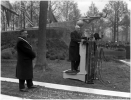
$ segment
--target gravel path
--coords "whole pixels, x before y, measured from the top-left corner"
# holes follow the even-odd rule
[[[38,85],[36,89],[30,89],[29,92],[25,93],[24,92],[20,92],[18,89],[18,83],[15,83],[2,81],[1,84],[1,94],[9,95],[23,98],[30,99],[104,99],[102,100],[109,99],[128,99],[130,98],[125,98],[117,97],[107,96],[92,94],[87,93],[73,92],[62,90],[52,89],[44,87],[39,86]]]

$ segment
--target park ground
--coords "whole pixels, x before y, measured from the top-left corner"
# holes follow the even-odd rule
[[[94,84],[87,84],[81,81],[70,79],[64,79],[63,76],[63,71],[69,69],[70,69],[71,66],[69,61],[65,60],[57,60],[59,59],[53,60],[47,59],[48,67],[46,71],[43,71],[42,68],[34,68],[34,81],[50,83],[65,85],[81,87],[99,89],[108,90],[124,92],[130,92],[130,66],[118,61],[118,59],[116,60],[111,60],[104,61],[102,62],[101,71],[101,76],[104,83],[103,83],[99,80],[94,80]],[[23,96],[29,98],[41,98],[42,96],[39,97],[37,96],[34,97],[30,95],[33,93],[36,93],[32,95],[40,94],[40,91],[44,91],[48,90],[50,91],[50,89],[42,87],[39,86],[37,90],[33,90],[26,95],[22,94],[19,92],[18,91],[18,84],[16,83],[6,82],[2,81],[1,87],[1,93],[3,94],[15,96],[19,97]],[[2,59],[1,62],[1,77],[9,78],[13,78],[16,79],[15,75],[16,67],[16,60],[14,59],[10,60],[6,60]],[[112,54],[113,52],[107,50],[106,54],[106,58],[108,58],[111,52]],[[96,96],[94,93],[93,95],[95,97],[102,98],[102,96]],[[113,56],[116,55],[120,55],[118,51],[117,53],[114,53]],[[68,95],[68,96],[65,97],[66,99],[72,97]],[[74,97],[78,98],[82,99],[82,97],[78,97],[76,96]],[[91,94],[89,95],[88,93],[88,97],[91,96]],[[84,99],[84,95],[82,93],[83,97]],[[56,90],[51,90],[51,91],[55,91]],[[51,92],[49,93],[54,93],[55,92]],[[76,94],[80,94],[79,92]],[[104,98],[108,98],[110,97],[106,97]],[[13,92],[10,91],[14,90],[13,91]],[[67,92],[66,92],[67,94],[69,93]],[[59,96],[55,97],[58,98],[58,97]],[[58,95],[58,90],[57,93]],[[48,92],[46,92],[47,93],[48,95]],[[49,94],[48,97],[49,99]],[[55,94],[51,94],[53,95]],[[33,92],[34,91],[36,92]]]
[[[101,76],[104,83],[103,83],[99,80],[94,80],[94,84],[87,84],[81,81],[70,79],[64,79],[63,76],[63,71],[69,69],[70,69],[70,62],[66,60],[51,60],[47,59],[48,67],[46,71],[44,71],[40,68],[34,68],[34,81],[44,82],[58,84],[73,86],[81,87],[98,89],[109,90],[124,92],[130,92],[130,66],[116,60],[113,60],[103,61],[101,69]],[[1,77],[11,78],[15,78],[16,79],[15,75],[16,67],[16,60],[3,60],[2,58],[1,63]],[[1,88],[2,86],[1,93],[3,94],[16,96],[21,97],[22,94],[18,92],[18,84],[16,83],[6,82],[2,81]],[[39,89],[36,91],[35,89],[35,93],[40,93],[40,91],[46,91],[44,87],[40,87],[39,85]],[[24,96],[27,97],[33,93],[34,90],[33,90],[27,95]],[[31,98],[35,98],[37,97],[32,97],[31,95]],[[41,88],[43,90],[38,90]],[[12,92],[10,91],[15,90]],[[47,90],[49,90],[48,87]],[[53,91],[55,91],[54,89]],[[79,94],[78,92],[77,94]],[[82,100],[82,97],[81,98]]]

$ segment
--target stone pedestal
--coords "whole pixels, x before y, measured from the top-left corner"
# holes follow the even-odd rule
[[[80,53],[79,51],[80,55],[80,60],[79,71],[77,72],[72,72],[70,69],[63,71],[63,78],[67,78],[80,80],[84,82],[85,82],[85,78],[87,73],[85,69],[86,65],[86,45],[82,45],[84,44],[81,42],[80,43],[80,51],[79,49]]]

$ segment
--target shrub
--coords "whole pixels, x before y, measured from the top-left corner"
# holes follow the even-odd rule
[[[117,56],[118,59],[125,59],[125,57],[123,56]]]
[[[8,43],[7,45],[3,45],[1,48],[1,50],[7,49],[9,47]]]
[[[58,55],[57,53],[58,59],[63,60],[65,59],[65,57],[64,53],[60,52]]]
[[[50,53],[48,51],[46,54],[46,58],[50,58]]]
[[[67,30],[59,28],[57,29],[58,28],[54,28],[49,30],[47,28],[47,39],[46,44],[49,54],[46,55],[47,58],[49,58],[53,55],[54,55],[56,56],[52,58],[55,59],[53,58],[57,59],[59,58],[63,59],[65,57],[59,57],[58,53],[59,54],[61,51],[64,55],[68,55],[65,53],[64,54],[64,50],[68,50],[68,45],[67,47],[68,42],[67,44],[64,42],[67,42],[69,35],[67,32]],[[2,36],[1,46],[1,50],[4,50],[5,49],[14,47],[16,44],[19,31],[12,31],[14,32],[10,31],[12,32],[3,32],[1,38]],[[29,39],[33,47],[33,51],[34,49],[36,53],[37,50],[37,46],[38,42],[37,36],[38,30],[28,30],[29,35]],[[15,50],[12,49],[11,51],[13,55],[13,57],[15,56],[16,58],[16,54],[17,54]],[[62,36],[64,35],[64,37]],[[66,37],[66,41],[65,39]],[[63,33],[64,31],[64,34]]]
[[[17,52],[16,51],[13,55],[13,59],[14,57],[16,60],[17,56]]]
[[[56,59],[56,55],[50,55],[49,59],[51,60],[55,60]]]
[[[2,50],[2,56],[1,54],[2,58],[3,59],[8,59],[17,58],[17,51],[13,48],[9,48]]]
[[[59,59],[61,60],[65,60],[65,57],[61,56],[60,57]]]
[[[17,51],[13,48],[11,48],[12,55],[13,54],[17,53],[15,52]]]
[[[115,50],[117,51],[124,51],[126,50],[122,48],[118,48],[118,49]]]
[[[12,54],[11,49],[5,49],[3,50],[2,50],[1,54],[1,58],[4,59],[11,59],[12,58]]]

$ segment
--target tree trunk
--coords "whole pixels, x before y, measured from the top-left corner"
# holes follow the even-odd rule
[[[116,19],[116,32],[117,36],[116,34],[117,38],[117,41],[119,41],[119,37],[118,28],[118,12],[117,10]]]
[[[29,1],[31,2],[31,22],[32,20],[32,11],[33,1]]]
[[[23,12],[23,27],[25,30],[25,12]]]
[[[114,17],[115,15],[114,24],[113,23],[114,26],[114,43],[117,39],[117,10],[116,3],[114,3],[115,11]]]
[[[126,26],[126,42],[128,42],[128,26]]]
[[[113,26],[112,27],[112,41],[114,41],[114,35],[113,32],[114,34]]]
[[[6,29],[6,21],[5,12],[3,15],[4,27],[4,32]]]
[[[116,29],[117,37],[117,41],[119,41],[119,24],[118,26],[119,18],[119,7],[120,5],[118,0],[117,4],[116,15]]]
[[[14,22],[14,18],[15,18],[13,13],[13,31],[14,29],[15,23]]]
[[[30,1],[31,3],[30,16],[31,14],[31,19],[32,23],[33,21],[32,17],[33,18],[32,14],[33,16],[32,12],[33,14],[32,6],[33,8],[33,1]],[[30,26],[31,28],[31,25]]]
[[[46,57],[46,29],[47,15],[48,1],[40,1],[40,8],[39,23],[39,29],[38,38],[38,42],[37,57],[36,66],[35,67],[43,68],[43,71],[45,71],[47,66]]]
[[[6,14],[5,17],[5,31],[7,31],[7,23]]]
[[[23,20],[22,22],[23,18],[21,13],[20,24],[21,22],[20,26],[22,30],[22,26]]]
[[[68,21],[68,3],[67,1],[66,8],[66,21]]]
[[[114,43],[116,40],[116,13],[115,11],[115,15],[114,26]]]
[[[128,27],[128,42],[130,42],[130,27]]]

